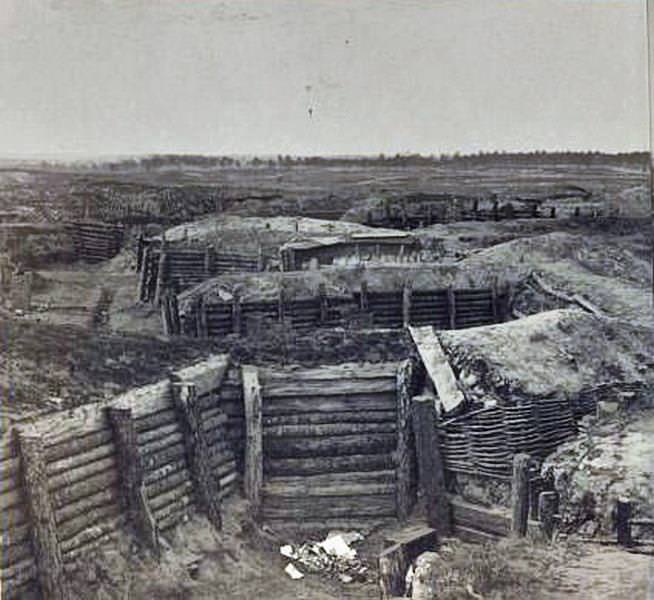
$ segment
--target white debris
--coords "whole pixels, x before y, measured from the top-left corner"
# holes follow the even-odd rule
[[[289,563],[284,570],[291,579],[295,580],[302,579],[305,575],[299,571],[292,563]]]
[[[335,536],[328,537],[323,541],[316,545],[324,549],[329,554],[343,559],[351,560],[355,558],[358,553],[346,543],[342,535],[333,535]]]
[[[293,559],[297,557],[297,556],[293,550],[293,547],[290,545],[285,545],[280,547],[280,554],[285,557]]]

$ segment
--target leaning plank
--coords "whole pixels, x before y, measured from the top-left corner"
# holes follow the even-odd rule
[[[444,351],[432,327],[409,327],[410,332],[428,374],[436,388],[441,405],[446,413],[451,411],[462,404],[465,400],[463,393],[457,388],[457,381]]]
[[[55,515],[49,496],[45,455],[45,445],[43,436],[33,427],[17,429],[17,441],[22,467],[22,473],[26,502],[33,530],[32,544],[39,582],[43,596],[56,600],[70,598],[70,591],[64,576],[61,550],[58,542]]]
[[[261,391],[257,368],[252,366],[242,365],[242,376],[244,395],[245,419],[246,435],[244,484],[246,497],[250,503],[253,516],[255,520],[260,520],[261,502],[261,488],[263,480],[263,458],[264,454],[262,428],[262,404]]]

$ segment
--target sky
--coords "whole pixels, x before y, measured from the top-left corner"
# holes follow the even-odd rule
[[[475,152],[480,150],[591,149],[610,151],[649,149],[646,0],[182,0],[0,0],[0,156],[97,156],[165,153],[330,155]]]

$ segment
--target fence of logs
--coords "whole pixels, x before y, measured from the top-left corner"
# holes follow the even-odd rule
[[[257,253],[245,254],[218,252],[210,245],[203,246],[180,244],[169,244],[164,241],[157,244],[147,242],[140,237],[137,249],[137,269],[139,273],[138,301],[159,303],[164,289],[177,293],[201,283],[209,278],[224,274],[244,272],[260,272],[265,270],[270,260],[261,250]]]
[[[88,220],[81,220],[68,223],[64,226],[72,239],[76,258],[89,262],[98,262],[112,258],[119,253],[124,239],[124,226],[119,224]]]
[[[291,528],[358,527],[407,516],[412,505],[415,488],[412,466],[414,460],[409,435],[410,419],[409,406],[413,368],[410,360],[401,363],[347,364],[310,369],[279,369],[243,367],[244,414],[246,434],[244,488],[255,515],[273,527]]]
[[[220,501],[234,490],[236,482],[236,460],[226,435],[227,417],[220,408],[218,391],[228,366],[227,356],[220,355],[172,374],[169,379],[131,391],[110,401],[93,404],[42,418],[29,425],[16,425],[9,443],[5,444],[1,468],[0,506],[2,511],[3,545],[1,557],[3,598],[21,598],[30,587],[40,586],[43,598],[71,598],[66,576],[77,569],[91,549],[107,542],[125,525],[129,525],[155,554],[159,549],[158,535],[184,520],[193,507],[205,512],[214,526],[220,527]]]
[[[225,303],[199,294],[191,311],[181,316],[177,308],[177,299],[172,293],[162,296],[162,320],[165,334],[182,334],[197,337],[220,337],[230,334],[247,335],[260,326],[261,321],[281,323],[297,331],[309,331],[317,327],[342,325],[354,322],[362,322],[369,326],[383,328],[400,328],[406,325],[432,325],[441,329],[452,329],[485,325],[501,322],[505,319],[508,291],[497,288],[414,290],[407,286],[397,291],[369,292],[363,283],[360,291],[349,296],[333,297],[326,294],[322,287],[314,297],[287,298],[282,289],[276,301],[242,301],[237,295]]]

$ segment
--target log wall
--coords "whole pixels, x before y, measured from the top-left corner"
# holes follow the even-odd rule
[[[276,322],[284,321],[297,331],[310,331],[316,327],[345,325],[354,318],[364,319],[366,323],[378,328],[402,328],[408,318],[409,325],[431,325],[441,329],[461,328],[493,324],[503,321],[505,298],[500,292],[489,288],[451,290],[443,289],[421,291],[416,290],[358,293],[350,297],[332,297],[318,296],[293,300],[287,299],[273,301],[239,302],[240,311],[235,311],[233,303],[209,302],[198,302],[194,313],[186,316],[182,328],[187,335],[201,337],[201,329],[198,325],[202,320],[201,310],[206,313],[206,334],[210,337],[221,337],[235,332],[245,335],[255,332],[263,321]],[[235,323],[237,313],[241,322]]]
[[[196,503],[193,471],[195,462],[189,454],[185,436],[185,425],[173,397],[173,381],[165,380],[130,392],[110,401],[83,406],[70,412],[49,415],[34,422],[34,428],[42,440],[45,468],[45,493],[54,514],[56,544],[66,572],[74,571],[91,549],[108,541],[126,524],[130,512],[124,486],[124,469],[119,469],[118,441],[107,411],[112,407],[125,409],[134,431],[141,472],[137,474],[143,484],[145,509],[152,519],[157,531],[165,531],[184,520]],[[25,464],[14,442],[5,443],[0,464],[3,549],[1,557],[3,598],[20,597],[40,579],[34,553],[35,524],[26,510]],[[174,373],[174,380],[194,384],[202,441],[209,455],[207,463],[219,482],[219,500],[232,493],[237,485],[236,459],[228,435],[228,416],[221,408],[221,384],[228,367],[227,356],[221,355]]]
[[[117,255],[122,245],[124,237],[124,227],[121,225],[99,221],[84,220],[67,223],[65,227],[67,231],[72,238],[75,255],[77,259],[89,262],[98,262],[110,259]]]
[[[398,497],[398,426],[403,426],[404,421],[398,418],[397,362],[366,365],[346,364],[315,369],[258,369],[262,392],[263,483],[261,505],[262,518],[273,527],[320,528],[335,526],[364,526],[395,518],[407,508],[408,499]]]

